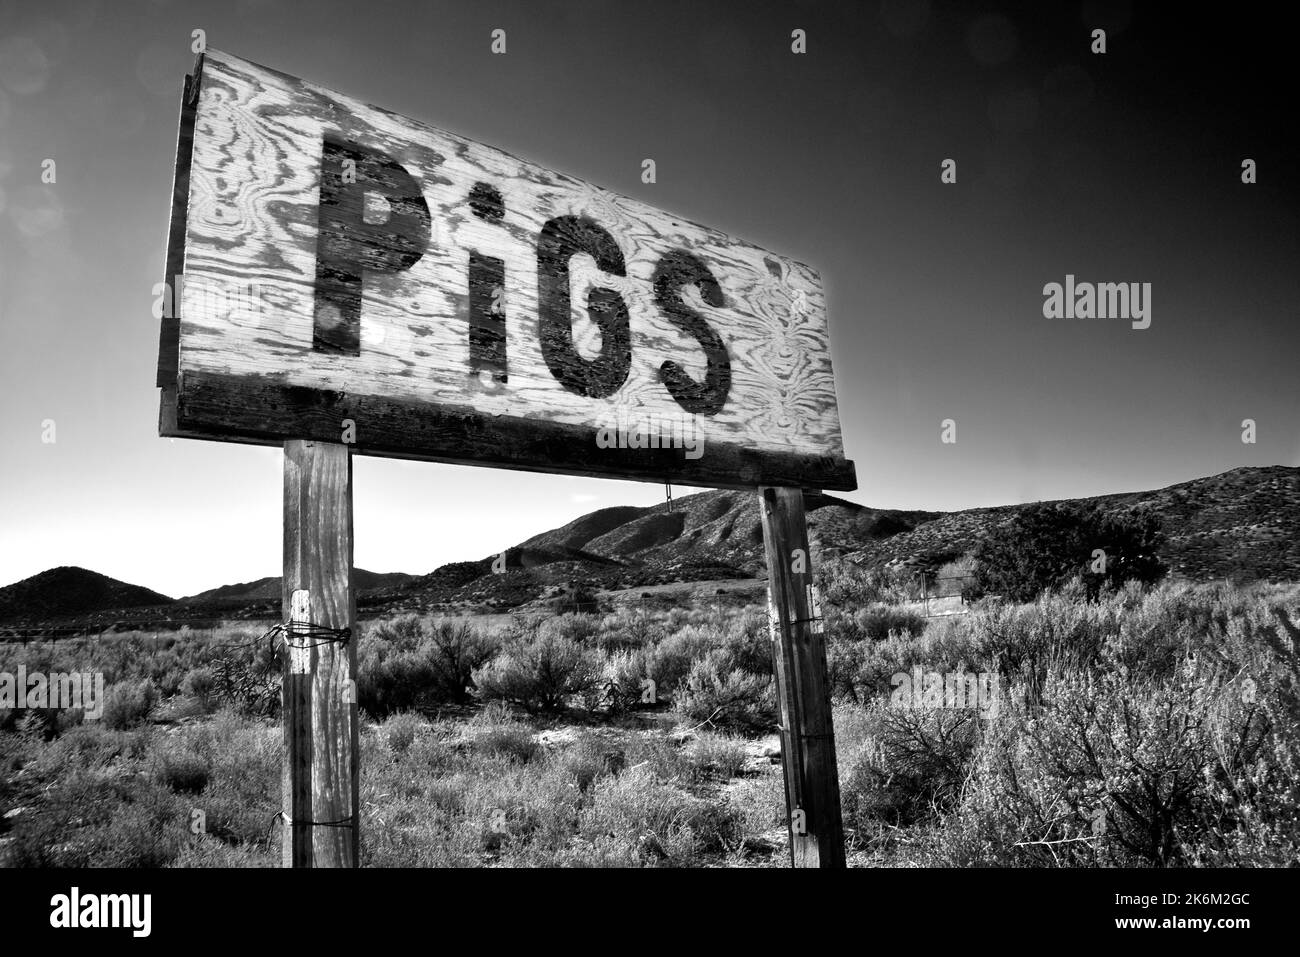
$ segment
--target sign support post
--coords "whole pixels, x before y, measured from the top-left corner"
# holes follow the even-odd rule
[[[353,540],[352,460],[349,445],[292,439],[284,443],[284,535],[283,590],[284,617],[288,624],[283,692],[284,742],[282,805],[285,828],[281,863],[287,867],[356,867],[359,861],[359,729],[354,677],[356,673],[356,609],[352,586]]]
[[[769,613],[779,705],[782,755],[792,862],[793,867],[841,868],[846,867],[839,788],[823,628],[815,594],[802,488],[760,487],[759,497],[769,578]]]

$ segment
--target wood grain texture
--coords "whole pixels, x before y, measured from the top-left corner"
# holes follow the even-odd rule
[[[354,680],[357,670],[355,637],[344,643],[291,635],[285,670],[284,814],[291,825],[286,830],[284,864],[295,867],[353,867],[359,860],[358,781],[359,730]],[[285,620],[304,620],[333,629],[349,628],[356,634],[356,609],[352,585],[353,547],[351,450],[341,444],[294,440],[285,443],[283,596]],[[321,826],[348,822],[354,826]]]
[[[507,429],[556,426],[588,433],[622,419],[680,419],[692,410],[708,456],[727,449],[803,462],[804,485],[838,489],[855,488],[852,463],[845,461],[834,387],[825,299],[817,273],[800,263],[497,150],[210,49],[202,61],[189,167],[175,421],[164,415],[164,434],[270,442],[301,436],[296,421],[263,414],[259,430],[233,430],[225,414],[270,389],[319,391],[369,409],[377,399],[406,407],[427,406],[468,423],[511,422]],[[366,199],[365,220],[340,180],[329,179],[333,228],[362,238],[381,234],[386,214],[395,225],[391,245],[406,257],[411,230],[422,228],[421,204],[429,210],[427,245],[410,266],[389,269],[406,258],[379,253],[361,282],[357,355],[312,347],[318,324],[322,179],[326,140],[390,160],[383,186]],[[552,458],[489,464],[588,474],[592,470],[562,448]],[[232,390],[217,403],[186,401],[191,384],[242,381],[250,391]],[[497,274],[482,264],[500,261],[499,308],[484,310],[490,290],[475,289],[469,271],[476,256],[479,281]],[[377,431],[358,417],[356,452],[395,454],[367,439]],[[442,460],[476,462],[472,447],[442,446]],[[554,319],[566,285],[572,350],[564,349],[563,311]],[[634,455],[604,473],[642,478]],[[753,487],[764,479],[752,471],[717,484]],[[486,329],[488,317],[505,332],[504,349]],[[433,458],[417,436],[406,454]],[[405,196],[405,173],[419,187],[420,197]],[[352,280],[342,270],[333,271],[339,289]]]
[[[769,613],[781,724],[781,741],[793,867],[844,868],[845,860],[842,818],[823,627],[815,591],[802,489],[765,487],[758,490],[769,578]],[[794,826],[796,809],[803,812],[804,827],[801,834]]]

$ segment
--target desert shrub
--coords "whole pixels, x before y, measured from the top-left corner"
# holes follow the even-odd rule
[[[874,641],[832,633],[827,644],[827,663],[832,695],[860,701],[891,694],[893,675],[909,672],[918,664],[925,670],[953,670],[950,666],[963,666],[973,660],[969,652],[969,641],[963,632],[953,628],[951,622],[942,619],[928,626],[924,634],[914,637],[905,631],[893,631],[886,638]]]
[[[461,812],[445,810],[424,800],[407,799],[399,802],[388,801],[383,818],[384,826],[373,831],[370,838],[362,843],[362,865],[368,867],[473,867],[481,864],[481,827],[473,828]]]
[[[376,622],[364,633],[358,645],[358,670],[356,681],[358,704],[367,714],[381,720],[394,713],[414,708],[421,695],[434,681],[433,668],[427,657],[417,652],[425,631],[417,615],[405,615]]]
[[[775,832],[784,835],[787,829],[788,817],[783,779],[781,773],[767,773],[739,778],[729,784],[725,806],[734,817],[734,825],[737,832],[735,845],[742,854],[753,851],[766,855],[776,850],[778,845],[772,839]]]
[[[497,640],[485,630],[461,620],[446,619],[424,622],[412,614],[376,623],[359,646],[357,688],[359,705],[368,713],[381,719],[400,711],[438,704],[467,702],[474,671],[488,661],[498,645]]]
[[[515,719],[497,702],[477,714],[466,726],[465,735],[475,752],[504,757],[511,760],[526,762],[538,755],[539,749],[532,729],[527,723]]]
[[[30,784],[40,782],[39,793],[23,798],[24,813],[14,816],[16,864],[67,867],[118,866],[157,867],[175,864],[180,849],[194,842],[213,841],[255,853],[266,846],[269,825],[279,804],[281,729],[224,710],[201,722],[188,723],[164,732],[147,723],[119,731],[102,721],[86,722],[27,755],[24,765]],[[190,828],[200,820],[207,835],[198,838]]]
[[[1132,603],[1125,627],[1106,641],[1093,665],[1053,664],[1037,690],[1018,681],[979,749],[964,798],[939,835],[931,863],[963,865],[1272,866],[1293,863],[1300,850],[1300,822],[1293,811],[1300,796],[1300,701],[1297,697],[1297,668],[1288,610],[1205,589],[1163,588]],[[1185,633],[1181,651],[1162,661],[1148,659],[1142,646],[1152,642],[1162,648],[1191,621],[1210,629],[1208,638]],[[1227,604],[1227,625],[1216,622]],[[1191,613],[1197,602],[1207,614]]]
[[[216,695],[216,680],[214,671],[211,667],[206,665],[197,667],[188,671],[182,681],[179,689],[182,693],[194,696],[207,702]]]
[[[691,723],[708,723],[714,727],[746,731],[755,731],[769,728],[776,720],[775,696],[771,679],[746,672],[734,666],[730,655],[714,653],[694,663],[675,699],[676,710]]]
[[[589,690],[598,676],[599,661],[595,652],[555,629],[541,628],[532,636],[523,636],[510,641],[496,657],[473,673],[473,679],[483,697],[488,700],[502,700],[517,704],[532,712],[542,711],[557,712],[565,707],[570,698]]]
[[[200,756],[191,752],[166,752],[156,757],[153,774],[157,782],[177,794],[197,794],[203,791],[209,782],[211,770],[207,762]]]
[[[168,866],[180,868],[276,868],[280,866],[280,858],[267,853],[265,849],[249,844],[229,844],[205,834],[182,844],[175,859]]]
[[[375,642],[386,642],[400,649],[414,649],[424,636],[425,630],[419,617],[413,613],[373,622],[365,636]]]
[[[134,681],[126,681],[115,683],[106,690],[102,720],[107,727],[113,730],[126,730],[142,722],[147,718],[157,701],[157,694],[151,682],[147,678]]]
[[[61,782],[39,809],[18,818],[11,835],[10,864],[19,867],[161,867],[174,860],[187,832],[188,805],[164,789],[141,777],[118,777],[90,771],[77,771]]]
[[[554,758],[555,765],[564,773],[572,776],[581,792],[586,792],[598,778],[620,771],[626,762],[623,752],[595,735],[583,734]]]
[[[468,688],[472,681],[473,671],[488,661],[497,648],[497,642],[486,631],[463,621],[442,620],[433,623],[421,644],[421,650],[427,649],[432,671],[432,682],[429,693],[439,701],[464,702],[469,700]]]
[[[977,739],[978,712],[963,709],[895,707],[883,700],[875,700],[860,714],[864,725],[855,735],[842,735],[837,721],[837,748],[847,755],[840,772],[842,805],[846,826],[864,830],[878,822],[900,827],[935,821],[945,811],[957,806]],[[850,739],[857,738],[856,748],[849,745]]]
[[[858,534],[873,539],[884,539],[910,530],[916,526],[916,521],[910,521],[905,516],[886,513],[882,514],[873,514],[868,512],[860,515],[855,518],[853,525]]]
[[[621,749],[622,759],[621,768],[645,768],[658,778],[667,781],[679,781],[689,777],[690,765],[684,753],[671,739],[659,734],[648,733],[638,735],[625,742]]]
[[[628,865],[689,866],[698,863],[701,854],[724,846],[737,832],[737,815],[733,809],[708,802],[660,779],[647,767],[634,767],[617,776],[600,779],[593,788],[592,803],[581,810],[578,827],[579,836],[590,843],[611,839],[618,842],[613,851],[616,859],[604,862]]]
[[[211,653],[205,664],[211,671],[217,701],[228,705],[246,715],[268,717],[277,715],[281,702],[282,663],[276,644],[259,633],[245,629],[231,629],[224,632],[221,641],[211,645]]]
[[[418,714],[410,712],[399,712],[390,716],[380,727],[380,732],[391,753],[400,758],[407,753],[414,743],[424,723]]]
[[[547,599],[546,604],[553,613],[558,616],[576,615],[593,616],[600,610],[600,604],[597,593],[593,588],[584,585],[561,591]]]
[[[152,726],[146,725],[123,731],[111,730],[102,722],[89,722],[73,728],[44,748],[32,763],[36,769],[52,773],[67,772],[73,769],[104,770],[115,764],[128,764],[146,757],[152,744]]]
[[[845,812],[859,820],[934,822],[934,812],[952,808],[958,783],[977,763],[964,730],[955,737],[945,724],[963,721],[963,714],[879,713],[893,676],[920,667],[927,672],[986,672],[998,675],[1002,688],[1014,688],[1024,707],[1048,708],[1047,684],[1051,676],[1071,675],[1086,683],[1105,673],[1117,673],[1134,694],[1146,695],[1175,678],[1190,656],[1211,662],[1224,673],[1268,674],[1269,644],[1280,639],[1280,627],[1268,609],[1237,598],[1227,601],[1214,590],[1165,585],[1147,593],[1133,583],[1098,602],[1071,601],[1059,594],[1046,594],[1030,605],[990,607],[963,618],[937,621],[919,638],[897,635],[875,644],[832,639],[827,652],[833,688],[844,698],[869,702],[865,710],[879,726],[872,749],[845,761]],[[1025,746],[1026,731],[1017,730],[1002,741],[1002,751]],[[965,714],[982,733],[993,734],[990,722]],[[947,782],[938,794],[922,786],[927,781]],[[1006,802],[1000,797],[990,803],[1001,810]],[[1043,860],[1051,860],[1051,852],[1039,847]],[[1082,739],[1074,743],[1080,749],[1092,746]],[[1045,719],[1035,718],[1037,728],[1045,727]],[[957,834],[957,823],[944,829]],[[911,741],[903,753],[898,745]]]
[[[1031,605],[994,605],[966,615],[931,620],[919,634],[896,630],[882,640],[868,641],[858,626],[830,632],[827,648],[828,668],[833,694],[854,701],[889,694],[892,676],[920,666],[926,672],[976,671],[997,674],[1006,678],[1020,677],[1037,687],[1052,664],[1082,667],[1094,665],[1106,641],[1121,630],[1123,613],[1117,606],[1118,597],[1099,603],[1072,602],[1050,593]],[[1169,654],[1162,641],[1154,643]]]
[[[599,769],[573,771],[586,761],[565,757],[571,749],[561,746],[553,752],[534,743],[531,726],[514,718],[508,708],[497,701],[468,722],[441,720],[418,738],[402,762],[363,762],[362,802],[382,824],[369,824],[363,861],[388,866],[480,866],[493,861],[510,866],[565,863],[564,848],[572,842],[580,806],[586,801],[581,784],[585,777],[589,787]],[[580,740],[573,745],[579,752],[588,751],[599,763],[599,740],[583,745]]]
[[[999,673],[1007,682],[1020,681],[1030,696],[1037,696],[1051,670],[1091,669],[1096,666],[1105,643],[1120,630],[1123,613],[1114,600],[1097,604],[1070,601],[1049,592],[1030,604],[997,606],[971,615],[951,633],[956,640],[949,644],[949,653],[935,665],[937,670],[953,667],[958,652],[973,669]]]
[[[203,711],[213,710],[217,705],[218,699],[218,685],[215,672],[210,666],[200,666],[187,672],[180,686],[180,692],[195,701]]]
[[[742,772],[747,758],[747,754],[744,740],[733,736],[701,731],[694,736],[687,748],[687,758],[696,771],[714,774],[724,779],[734,778]]]
[[[435,671],[429,657],[414,650],[394,650],[392,645],[373,645],[367,648],[363,645],[359,654],[356,684],[358,704],[368,714],[377,719],[382,719],[401,711],[415,708],[435,681]]]
[[[974,582],[976,562],[971,553],[940,565],[934,575],[930,593],[932,597],[946,597],[960,595],[965,586]]]
[[[874,603],[897,604],[917,599],[920,595],[918,586],[904,570],[880,567],[864,568],[841,558],[826,557],[815,569],[820,595],[828,614],[858,609]]]
[[[647,674],[656,684],[657,694],[661,696],[672,696],[688,675],[695,661],[702,658],[720,643],[712,630],[691,625],[685,625],[673,631],[650,651],[647,657]]]
[[[662,623],[667,633],[672,633],[690,623],[690,610],[673,603],[663,607]],[[642,597],[648,597],[648,593]]]
[[[29,741],[40,741],[54,738],[58,729],[58,717],[60,713],[58,709],[32,708],[9,709],[5,712],[9,719],[6,727],[0,726],[0,730],[11,731],[23,739]]]
[[[870,687],[863,688],[860,679],[864,672],[872,646],[865,641],[847,640],[831,633],[826,645],[828,684],[833,699],[845,698],[857,704],[871,691]]]
[[[533,866],[554,862],[573,838],[574,826],[583,798],[576,781],[552,764],[539,764],[514,769],[479,786],[467,807],[471,820],[478,824],[479,845],[483,851],[496,852],[505,866]]]
[[[850,637],[859,637],[875,641],[885,640],[894,632],[902,633],[914,637],[920,635],[926,628],[926,618],[918,612],[883,604],[873,604],[846,617]]]
[[[1219,585],[1209,586],[1165,586],[1145,593],[1122,590],[1098,605],[1113,609],[1114,623],[1110,644],[1119,664],[1135,674],[1164,679],[1174,675],[1181,660],[1187,656],[1212,658],[1254,671],[1267,670],[1271,663],[1288,660],[1297,636],[1287,634],[1283,623],[1289,614],[1284,603],[1267,599],[1253,591]]]
[[[280,728],[232,709],[224,709],[203,722],[184,727],[178,746],[202,759],[210,770],[201,803],[207,835],[232,846],[265,846],[269,835],[274,836],[280,829],[271,827],[273,816],[280,808],[282,733]]]
[[[598,615],[582,613],[566,613],[544,620],[538,628],[542,634],[558,637],[580,644],[594,644],[601,631],[602,621]]]
[[[730,657],[734,666],[754,675],[769,676],[773,674],[773,644],[766,614],[751,612],[729,618],[722,630],[720,646]]]
[[[1074,575],[1081,575],[1091,596],[1095,597],[1104,585],[1113,590],[1131,580],[1150,585],[1159,580],[1168,570],[1157,555],[1163,543],[1159,518],[1144,512],[1108,513],[1096,508],[1055,503],[1040,503],[1021,509],[1009,523],[985,536],[975,548],[976,588],[982,592],[999,594],[1013,601],[1030,602],[1045,590],[1060,587]],[[1094,571],[1096,549],[1104,551],[1104,570]]]
[[[664,638],[664,629],[658,620],[641,609],[622,606],[602,619],[599,633],[595,638],[596,643],[606,651],[646,649]]]
[[[646,652],[642,649],[615,651],[606,657],[601,673],[599,689],[601,701],[614,714],[645,704],[655,704],[658,700],[658,687],[648,685],[649,673]],[[642,702],[647,698],[653,699]]]
[[[887,690],[890,675],[905,670],[918,661],[929,661],[933,656],[927,650],[932,643],[923,637],[927,624],[924,618],[891,606],[876,605],[840,616],[826,628],[826,648],[828,677],[832,696],[860,701]]]
[[[179,691],[187,670],[175,648],[157,649],[148,657],[144,666],[147,670],[146,677],[148,677],[162,697],[171,697]]]

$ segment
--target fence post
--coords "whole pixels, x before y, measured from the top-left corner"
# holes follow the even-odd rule
[[[356,609],[352,586],[353,551],[352,466],[350,447],[344,444],[291,439],[284,444],[284,516],[283,619],[333,629],[352,629],[347,641],[313,635],[287,635],[283,688],[284,742],[282,805],[286,828],[281,862],[288,867],[355,867],[359,860],[359,733],[354,677],[356,673]]]
[[[793,867],[844,868],[845,862],[840,798],[823,630],[815,594],[802,488],[760,487],[759,495],[769,579],[769,612],[780,715],[782,753]]]

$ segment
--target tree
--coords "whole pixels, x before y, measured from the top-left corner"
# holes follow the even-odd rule
[[[1007,525],[983,538],[975,550],[977,591],[998,594],[1017,602],[1033,601],[1045,589],[1061,587],[1072,575],[1081,574],[1091,599],[1096,597],[1104,584],[1115,588],[1132,579],[1150,585],[1168,571],[1157,555],[1163,541],[1158,517],[1146,512],[1106,513],[1099,509],[1059,503],[1039,503],[1021,510]]]
[[[1090,517],[1088,533],[1092,540],[1085,579],[1090,597],[1095,598],[1103,584],[1117,589],[1130,579],[1149,586],[1164,577],[1168,570],[1158,554],[1165,542],[1159,517],[1145,511],[1106,514],[1096,510]],[[1096,549],[1101,549],[1103,561],[1098,563]],[[1103,569],[1100,573],[1092,570],[1099,565]]]

